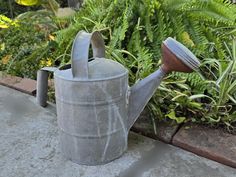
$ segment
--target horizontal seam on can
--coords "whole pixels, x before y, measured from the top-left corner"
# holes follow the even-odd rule
[[[91,135],[80,135],[74,134],[67,132],[62,128],[59,126],[59,129],[64,133],[71,136],[78,137],[84,139],[91,139],[102,138],[108,136],[109,136],[118,132],[123,131],[123,129],[120,129],[116,131],[112,131],[111,133],[107,134],[103,134],[99,136]]]
[[[127,70],[123,73],[115,76],[109,77],[98,79],[86,79],[88,78],[84,79],[80,79],[76,78],[78,79],[74,78],[68,79],[56,74],[57,73],[54,73],[54,77],[57,78],[59,78],[65,81],[78,82],[97,82],[111,80],[118,79],[126,75],[128,75],[128,70]]]
[[[95,103],[94,101],[92,102],[93,101],[89,102],[84,101],[78,102],[72,102],[63,100],[58,97],[56,97],[56,100],[58,100],[62,102],[63,103],[74,105],[102,105],[111,104],[119,101],[125,98],[127,96],[125,95],[121,95],[123,96],[116,97],[111,100],[105,100],[103,101],[99,100],[95,100]]]

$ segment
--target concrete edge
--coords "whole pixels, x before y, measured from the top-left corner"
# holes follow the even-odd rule
[[[221,128],[217,128],[217,129],[198,124],[187,123],[182,126],[174,136],[171,143],[175,146],[179,147],[183,149],[191,152],[198,155],[212,160],[231,167],[236,168],[236,135],[228,133]]]
[[[22,78],[15,76],[13,76],[5,74],[0,76],[0,85],[2,85],[19,91],[30,95],[35,96],[36,94],[36,88],[37,82],[35,80],[26,78]]]
[[[229,159],[228,158],[217,153],[211,152],[213,151],[208,151],[208,150],[202,147],[197,148],[188,143],[184,143],[180,140],[175,138],[174,140],[173,138],[172,145],[173,145],[177,147],[181,148],[188,151],[200,156],[207,158],[220,163],[231,167],[236,168],[236,166],[235,162]]]
[[[188,141],[185,140],[184,137],[180,137],[179,135],[182,129],[183,127],[184,129],[185,124],[181,124],[177,129],[171,136],[170,141],[165,138],[166,135],[160,134],[162,135],[158,134],[158,135],[146,128],[147,129],[143,128],[132,127],[130,130],[134,132],[150,138],[164,142],[183,149],[193,153],[195,154],[217,162],[231,167],[236,168],[236,159],[233,158],[235,157],[223,155],[225,154],[229,154],[227,152],[233,151],[232,150],[233,146],[227,146],[229,147],[223,149],[224,152],[224,149],[226,153],[222,153],[212,150],[205,146],[200,146],[202,145],[197,146]],[[222,139],[224,139],[223,135],[220,133],[222,131],[219,129],[213,130],[220,132],[217,134],[218,136],[222,136]],[[188,138],[192,139],[196,139],[196,137],[189,134]],[[216,147],[221,145],[219,144],[221,143],[216,142],[216,143],[212,145]],[[208,127],[208,131],[211,131],[210,127],[209,129]],[[191,127],[190,129],[187,131],[191,131]],[[168,126],[165,128],[169,128]],[[230,135],[232,134],[227,133]],[[236,140],[236,135],[235,138]]]

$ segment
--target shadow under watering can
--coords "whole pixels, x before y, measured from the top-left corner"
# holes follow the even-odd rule
[[[105,47],[103,39],[99,32],[87,33],[81,30],[77,35],[74,41],[72,51],[72,62],[71,67],[65,66],[60,69],[49,67],[45,67],[38,71],[37,78],[37,101],[42,107],[46,107],[48,80],[48,72],[54,72],[55,90],[57,113],[57,117],[60,135],[60,140],[61,150],[65,157],[78,164],[91,165],[105,164],[121,156],[127,148],[128,132],[156,90],[165,75],[173,71],[184,72],[191,72],[198,69],[200,64],[196,57],[184,46],[172,38],[167,38],[162,45],[162,66],[156,71],[131,87],[128,84],[128,71],[124,66],[117,62],[109,59],[105,59]],[[94,59],[88,63],[90,42],[92,45]]]

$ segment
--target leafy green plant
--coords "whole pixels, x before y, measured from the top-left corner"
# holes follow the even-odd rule
[[[51,11],[55,14],[59,7],[59,5],[56,0],[48,0],[50,1],[46,0],[15,0],[16,2],[17,3],[21,5],[28,6],[41,5],[46,9],[50,10]]]
[[[170,36],[175,38],[184,44],[194,52],[200,60],[204,61],[208,58],[217,58],[216,61],[222,60],[222,71],[227,67],[223,63],[228,60],[229,54],[226,45],[230,46],[231,36],[235,35],[235,27],[236,11],[235,6],[231,5],[229,1],[217,0],[195,0],[191,1],[183,0],[142,0],[138,3],[134,0],[116,0],[110,1],[86,0],[83,7],[77,14],[69,27],[58,32],[56,40],[60,46],[55,54],[62,65],[70,61],[70,48],[75,35],[80,30],[92,31],[97,30],[103,34],[107,45],[106,49],[107,57],[118,61],[127,67],[130,71],[130,84],[136,83],[136,81],[145,77],[160,66],[161,53],[160,49],[163,40]],[[217,78],[212,73],[218,72],[216,68],[209,68],[208,64],[203,64],[201,68],[201,74],[195,73],[189,75],[176,73],[170,74],[162,83],[159,89],[150,101],[148,106],[154,116],[161,120],[174,119],[179,123],[185,121],[203,122],[213,124],[218,124],[226,122],[227,125],[233,123],[232,119],[225,120],[221,119],[217,122],[208,117],[212,114],[217,117],[219,115],[212,107],[216,106],[217,100],[221,100],[225,97],[223,93],[217,97],[216,89],[212,86]],[[225,99],[221,104],[226,103],[232,106],[230,99]],[[223,80],[221,84],[224,88]]]
[[[232,44],[229,46],[225,43],[228,54],[229,54],[228,57],[223,60],[209,59],[210,58],[205,59],[203,64],[208,65],[208,67],[210,67],[214,68],[215,72],[213,73],[212,71],[213,77],[217,79],[216,80],[211,82],[212,89],[208,89],[208,94],[214,102],[211,103],[208,108],[209,110],[204,116],[209,123],[222,122],[228,126],[228,128],[233,128],[232,123],[236,122],[236,86],[236,39],[233,39]]]
[[[39,8],[39,6],[37,6],[27,7],[27,8],[16,3],[15,2],[14,0],[0,0],[0,14],[4,15],[12,19],[19,15],[20,14],[25,12],[28,11],[38,10]]]
[[[41,11],[25,13],[17,17],[18,25],[16,26],[11,26],[6,29],[2,29],[0,32],[0,45],[2,46],[0,52],[0,70],[7,72],[7,73],[23,77],[36,78],[36,71],[43,65],[42,61],[47,60],[51,57],[52,53],[55,49],[56,45],[52,38],[52,33],[58,29],[57,26],[52,19],[48,18],[51,13],[47,11],[41,10]]]
[[[23,77],[34,78],[35,80],[37,70],[44,66],[53,65],[54,61],[52,57],[52,53],[56,50],[57,45],[55,41],[55,35],[52,33],[61,28],[65,28],[67,24],[67,18],[57,18],[55,15],[57,12],[59,5],[56,1],[43,1],[24,0],[20,1],[15,1],[22,5],[42,5],[45,9],[34,11],[30,11],[23,13],[19,15],[13,20],[10,19],[4,16],[0,16],[0,28],[2,27],[9,28],[0,31],[0,45],[2,46],[0,52],[0,69],[10,74],[11,74]]]
[[[190,121],[206,123],[212,125],[226,125],[231,128],[235,126],[235,72],[235,51],[231,52],[232,41],[236,33],[236,8],[227,0],[142,0],[138,1],[134,0],[85,0],[83,6],[76,14],[73,18],[65,20],[66,25],[62,25],[56,18],[49,26],[54,27],[46,36],[52,33],[57,36],[54,41],[43,40],[42,45],[30,49],[29,55],[23,55],[20,53],[28,53],[24,50],[11,53],[4,50],[4,54],[0,55],[2,63],[6,61],[11,61],[12,56],[15,56],[13,61],[20,60],[19,62],[10,62],[8,72],[23,71],[19,69],[28,63],[33,63],[39,67],[39,63],[43,58],[44,64],[50,62],[57,65],[63,65],[70,62],[70,49],[77,31],[84,30],[89,32],[97,30],[101,32],[105,40],[106,46],[106,57],[117,61],[126,66],[129,71],[129,79],[131,85],[138,80],[142,79],[157,69],[160,65],[162,41],[170,36],[175,38],[193,51],[203,63],[199,73],[186,74],[180,73],[173,73],[166,77],[148,105],[152,115],[160,120],[173,120],[179,123]],[[15,38],[11,36],[4,41],[1,36],[7,36],[7,31],[0,32],[0,41],[1,47],[12,45]],[[23,63],[18,69],[14,69],[21,60],[22,56],[26,56]],[[29,76],[34,73],[27,73],[22,76]],[[38,22],[30,21],[37,26]],[[39,26],[45,22],[42,19]],[[36,66],[33,72],[36,73]],[[16,31],[16,36],[20,31]],[[5,64],[3,67],[8,68]],[[28,43],[33,47],[32,43]]]

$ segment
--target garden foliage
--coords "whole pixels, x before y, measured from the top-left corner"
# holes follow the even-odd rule
[[[116,60],[126,66],[130,71],[130,85],[150,74],[160,66],[161,50],[160,52],[162,41],[169,36],[173,37],[180,41],[193,51],[203,63],[200,72],[191,74],[174,73],[169,75],[162,83],[159,89],[153,97],[148,106],[154,116],[161,120],[169,118],[175,120],[180,123],[184,121],[203,122],[211,124],[227,124],[229,128],[236,120],[235,81],[235,54],[236,50],[235,45],[235,32],[236,7],[227,1],[219,0],[195,0],[191,1],[185,0],[141,0],[137,2],[136,0],[105,0],[101,1],[97,0],[87,0],[82,8],[77,14],[68,28],[64,29],[57,33],[57,41],[59,45],[58,55],[62,55],[60,60],[63,64],[69,61],[70,47],[76,33],[80,30],[92,31],[96,30],[101,31],[106,41],[107,47],[107,57]]]
[[[193,51],[201,61],[202,63],[199,73],[186,74],[182,73],[173,73],[166,77],[148,105],[152,115],[160,120],[172,119],[180,123],[185,121],[200,122],[206,123],[212,125],[227,125],[228,128],[234,128],[236,120],[236,42],[235,38],[236,32],[236,7],[226,0],[138,0],[85,0],[82,8],[78,11],[74,17],[63,22],[55,20],[51,21],[49,26],[56,27],[46,31],[39,30],[36,34],[47,34],[42,41],[37,41],[36,35],[33,35],[35,28],[28,29],[13,27],[8,30],[4,30],[0,31],[0,44],[7,48],[0,53],[2,60],[1,69],[6,69],[10,72],[12,71],[16,72],[29,63],[35,62],[35,68],[30,72],[36,72],[35,69],[39,67],[38,63],[45,58],[50,57],[55,65],[63,65],[70,62],[70,52],[72,43],[77,31],[84,30],[89,32],[97,30],[101,32],[106,42],[106,57],[117,61],[121,63],[129,69],[130,79],[130,85],[134,84],[138,80],[142,79],[157,69],[160,65],[162,41],[171,36],[181,42]],[[18,38],[16,34],[22,34],[26,31],[30,36],[27,43],[28,47],[23,47],[21,40],[16,43],[13,41]],[[44,40],[52,33],[57,36],[52,46],[49,40]],[[28,51],[27,55],[19,56],[21,47]],[[4,60],[8,59],[11,64],[8,69],[4,65]],[[28,77],[31,75],[35,76],[35,73],[23,74]],[[15,48],[7,47],[11,45],[15,46]],[[23,19],[22,24],[27,23]],[[20,68],[13,69],[18,66],[18,62]],[[51,15],[49,19],[54,19]],[[13,32],[16,36],[12,35]]]
[[[0,46],[1,44],[0,52],[0,56],[1,60],[0,65],[0,70],[3,70],[10,74],[30,78],[36,78],[36,72],[40,66],[43,66],[43,61],[48,60],[52,60],[51,57],[52,53],[55,49],[54,42],[50,39],[51,32],[56,30],[57,26],[53,25],[53,20],[47,17],[52,13],[43,10],[39,11],[35,14],[35,12],[28,12],[17,17],[17,25],[12,25],[5,29],[0,30]]]
[[[0,14],[4,15],[10,18],[13,18],[20,14],[30,10],[36,10],[40,7],[37,6],[35,6],[27,7],[27,8],[16,3],[15,4],[15,0],[0,0]]]

